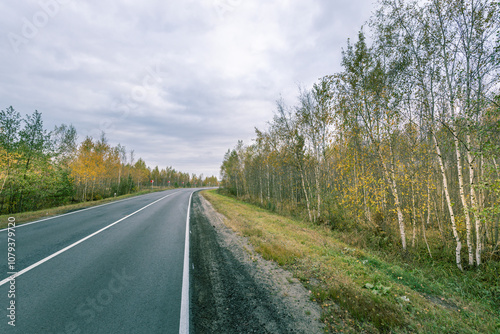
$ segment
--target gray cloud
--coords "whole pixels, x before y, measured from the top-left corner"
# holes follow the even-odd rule
[[[371,0],[312,1],[284,0],[270,2],[245,0],[135,1],[101,1],[97,3],[68,0],[41,0],[37,1],[5,2],[0,4],[3,19],[0,23],[2,39],[0,51],[0,100],[2,109],[12,104],[22,114],[31,113],[36,109],[43,113],[46,127],[50,128],[61,123],[74,123],[82,140],[87,134],[96,137],[104,129],[111,144],[121,143],[141,157],[151,166],[170,166],[186,172],[216,176],[225,151],[234,146],[238,138],[248,142],[254,135],[254,127],[263,127],[272,117],[276,99],[281,95],[293,104],[299,83],[307,88],[319,78],[339,70],[341,48],[345,46],[347,38],[356,38],[357,32],[373,10]]]

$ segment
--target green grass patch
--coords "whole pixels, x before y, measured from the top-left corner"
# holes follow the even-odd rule
[[[479,270],[462,273],[453,267],[453,263],[406,261],[401,257],[388,255],[378,251],[357,247],[345,242],[346,238],[326,227],[314,225],[295,219],[281,216],[264,209],[220,194],[215,191],[204,191],[203,195],[211,202],[215,209],[226,217],[225,224],[241,235],[247,236],[255,248],[265,259],[272,260],[293,273],[311,292],[312,298],[323,307],[322,320],[325,324],[325,332],[370,333],[500,333],[499,273],[500,265],[493,263],[487,264]]]
[[[303,254],[292,249],[288,248],[284,245],[273,243],[266,243],[262,242],[256,247],[256,251],[262,255],[264,259],[268,260],[272,260],[276,262],[280,265],[292,264],[296,262]]]

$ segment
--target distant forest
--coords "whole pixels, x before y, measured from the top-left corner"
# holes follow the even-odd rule
[[[348,231],[361,244],[403,253],[454,261],[459,269],[476,267],[485,261],[500,260],[499,237],[500,205],[500,3],[488,0],[462,1],[429,1],[381,0],[380,6],[354,43],[348,41],[342,53],[341,71],[324,77],[310,89],[300,89],[297,104],[291,106],[279,99],[275,114],[267,129],[256,129],[256,139],[250,146],[240,142],[226,154],[221,169],[223,189],[235,195],[276,211],[288,213],[337,230]]]
[[[132,193],[145,188],[151,188],[151,179],[155,187],[179,187],[214,186],[219,184],[215,176],[206,178],[181,172],[169,167],[162,169],[148,167],[143,159],[134,157],[134,151],[127,152],[125,147],[120,145],[113,147],[109,145],[104,132],[98,140],[88,137],[78,144],[77,130],[71,125],[61,125],[50,131],[46,130],[43,125],[42,114],[37,111],[24,117],[11,106],[0,112],[0,214],[10,214],[47,208],[77,202],[98,200],[108,197]]]

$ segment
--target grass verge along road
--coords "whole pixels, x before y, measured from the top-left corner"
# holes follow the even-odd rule
[[[353,247],[335,238],[336,232],[328,228],[294,220],[220,194],[215,191],[204,191],[203,196],[209,200],[216,210],[226,217],[225,224],[238,233],[248,238],[257,251],[266,259],[273,260],[291,272],[312,292],[313,299],[319,303],[323,310],[322,320],[326,325],[325,330],[332,332],[355,333],[363,332],[370,333],[386,332],[399,333],[495,333],[500,331],[500,315],[495,287],[484,285],[476,278],[477,273],[457,273],[451,264],[448,268],[441,264],[433,266],[423,266],[391,259],[378,252]]]

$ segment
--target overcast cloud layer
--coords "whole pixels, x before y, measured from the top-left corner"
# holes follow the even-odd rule
[[[149,0],[137,1],[128,0],[112,1],[41,0],[37,1],[3,1],[0,5],[0,30],[2,37],[0,46],[0,109],[12,106],[24,115],[37,110],[42,113],[46,128],[51,129],[57,124],[74,124],[82,141],[88,135],[97,138],[104,130],[111,145],[121,144],[135,151],[136,157],[142,157],[149,166],[172,167],[185,172],[218,176],[224,153],[241,139],[248,143],[254,136],[254,127],[264,128],[273,115],[276,100],[281,96],[290,104],[294,104],[298,85],[308,88],[321,77],[340,70],[341,49],[346,45],[347,38],[356,39],[357,33],[373,11],[372,0],[283,0],[275,1],[253,0],[194,0],[172,1]]]

